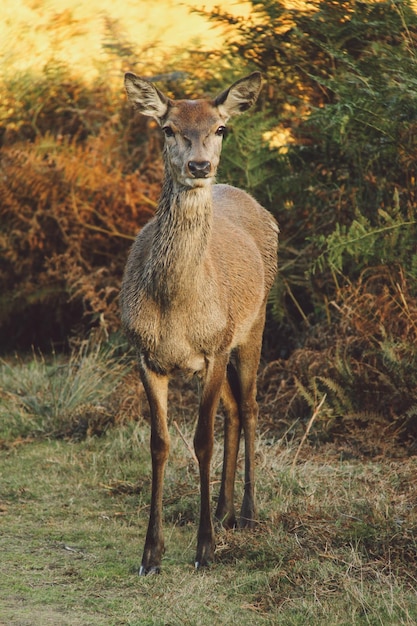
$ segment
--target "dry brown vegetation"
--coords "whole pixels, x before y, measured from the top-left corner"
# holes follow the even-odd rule
[[[338,298],[332,304],[337,311],[331,315],[335,321],[329,325],[312,328],[307,332],[304,346],[293,351],[289,358],[271,361],[260,374],[260,391],[268,428],[275,432],[279,423],[281,428],[289,427],[300,417],[308,418],[326,394],[316,427],[320,433],[319,440],[337,441],[343,450],[343,440],[349,439],[354,446],[349,453],[362,458],[369,456],[415,454],[415,418],[417,410],[415,391],[415,358],[417,306],[416,300],[408,291],[408,284],[402,273],[381,267],[370,271],[364,270],[358,281],[339,291]]]
[[[66,334],[82,330],[82,324],[101,321],[108,333],[118,328],[118,287],[128,247],[137,231],[152,215],[158,195],[161,175],[159,152],[145,125],[136,120],[127,120],[126,112],[109,109],[96,134],[86,133],[92,109],[79,120],[76,114],[69,124],[75,135],[70,135],[64,122],[55,121],[57,130],[43,130],[52,114],[44,110],[45,121],[38,120],[39,132],[33,134],[30,142],[20,140],[27,127],[22,123],[17,138],[5,137],[1,153],[0,213],[3,225],[1,234],[2,254],[1,280],[2,286],[0,317],[3,324],[3,340],[7,344],[7,333],[13,330],[15,344],[9,348],[32,344],[47,346],[47,341],[62,340]],[[19,332],[18,327],[37,310],[44,319],[36,329],[36,321]],[[121,153],[128,151],[129,140],[134,135],[142,139],[125,157],[123,166]],[[124,127],[122,137],[120,118],[124,113]],[[83,320],[81,312],[89,317]]]

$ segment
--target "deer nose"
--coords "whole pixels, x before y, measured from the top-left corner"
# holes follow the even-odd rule
[[[188,161],[188,168],[191,175],[195,178],[206,178],[210,172],[211,168],[211,161]]]

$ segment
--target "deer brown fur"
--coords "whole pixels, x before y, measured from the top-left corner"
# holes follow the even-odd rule
[[[210,464],[214,440],[214,421],[220,397],[225,411],[224,463],[216,517],[227,529],[237,524],[234,503],[234,484],[240,436],[243,429],[245,445],[245,477],[244,496],[240,516],[240,527],[253,527],[256,517],[254,486],[254,448],[258,409],[256,399],[256,378],[260,355],[267,297],[276,273],[278,228],[273,217],[246,192],[227,185],[214,184],[226,122],[231,116],[243,112],[255,102],[261,88],[261,75],[256,72],[237,82],[213,100],[170,100],[150,82],[129,73],[124,77],[128,98],[140,112],[157,120],[165,134],[164,160],[165,174],[161,196],[155,216],[141,231],[134,242],[126,265],[121,294],[122,324],[138,353],[140,374],[150,406],[151,418],[152,491],[150,515],[140,574],[159,572],[164,546],[162,523],[162,498],[164,471],[170,445],[167,417],[168,381],[178,370],[198,374],[202,380],[202,390],[194,444],[200,470],[200,517],[197,542],[196,567],[208,565],[214,558],[214,534],[210,506]]]

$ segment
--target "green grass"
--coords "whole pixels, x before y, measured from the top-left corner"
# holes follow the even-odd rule
[[[126,625],[203,626],[217,624],[306,626],[409,625],[417,623],[417,569],[416,458],[362,462],[339,460],[336,449],[313,451],[306,442],[295,470],[291,465],[298,447],[260,436],[257,447],[260,526],[253,532],[218,531],[215,564],[205,572],[194,572],[198,494],[197,468],[177,429],[171,426],[172,450],[166,477],[164,506],[166,550],[161,576],[137,577],[149,511],[150,485],[149,431],[144,419],[114,425],[98,437],[57,440],[39,436],[23,444],[21,438],[4,438],[0,458],[0,623],[8,626],[83,625]],[[213,498],[217,493],[221,468],[221,447],[218,441],[213,460]],[[192,441],[192,421],[179,414],[175,416],[185,439]],[[242,458],[239,462],[238,495],[242,493]],[[114,389],[110,375],[107,384]]]

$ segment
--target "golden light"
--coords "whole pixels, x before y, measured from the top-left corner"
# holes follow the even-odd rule
[[[84,76],[91,79],[104,67],[107,57],[103,44],[108,33],[108,24],[113,24],[123,41],[132,44],[139,50],[151,47],[153,58],[162,57],[181,48],[194,47],[204,51],[222,44],[222,31],[211,24],[202,16],[190,11],[202,7],[209,11],[219,4],[218,0],[181,0],[160,0],[156,2],[144,0],[90,0],[84,3],[77,0],[2,0],[0,10],[0,60],[7,71],[41,70],[49,61],[63,62]],[[227,7],[228,12],[237,15],[249,15],[250,2],[232,2]]]

